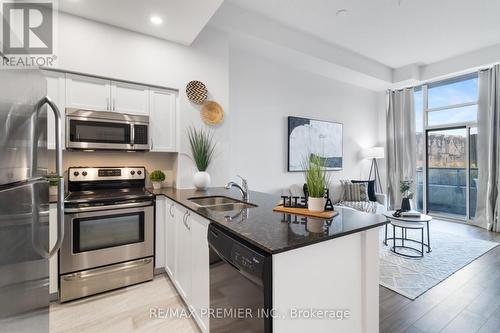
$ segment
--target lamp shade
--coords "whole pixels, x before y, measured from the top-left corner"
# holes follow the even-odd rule
[[[383,159],[385,155],[384,152],[384,147],[373,147],[369,148],[366,148],[362,150],[362,154],[363,158],[368,159]]]

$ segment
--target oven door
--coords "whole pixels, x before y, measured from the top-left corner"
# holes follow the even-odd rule
[[[133,123],[113,120],[95,119],[67,116],[67,138],[66,146],[70,149],[105,149],[130,150],[134,149],[133,144],[134,127]]]
[[[152,201],[139,202],[110,206],[103,206],[65,209],[65,227],[67,231],[60,252],[60,273],[63,274],[122,262],[146,257],[153,256],[154,236],[154,211]]]

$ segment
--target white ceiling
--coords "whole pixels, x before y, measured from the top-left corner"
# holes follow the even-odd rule
[[[176,42],[187,45],[191,44],[224,0],[99,0],[59,0],[60,11],[134,31]],[[154,25],[149,21],[152,14],[163,18],[163,23],[159,25]]]
[[[372,59],[392,68],[396,68],[411,64],[428,64],[500,43],[500,0],[225,0],[241,7],[258,13],[294,29],[304,32]],[[346,16],[336,16],[338,9],[348,9]]]

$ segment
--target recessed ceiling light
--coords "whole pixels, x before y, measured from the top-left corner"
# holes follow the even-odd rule
[[[153,15],[155,16],[151,16],[150,19],[151,23],[156,24],[154,25],[158,25],[162,24],[163,20],[161,17],[157,16]]]
[[[346,16],[348,14],[348,10],[346,9],[339,9],[338,11],[337,9],[336,15],[339,16]]]

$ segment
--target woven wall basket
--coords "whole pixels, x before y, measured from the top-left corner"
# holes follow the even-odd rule
[[[186,94],[189,100],[194,103],[199,105],[203,104],[206,100],[207,99],[208,91],[204,83],[200,81],[193,80],[188,83],[186,87]]]
[[[201,117],[204,122],[209,125],[216,125],[220,124],[223,120],[224,116],[224,112],[223,109],[217,102],[213,101],[206,101],[203,105],[201,112]]]

